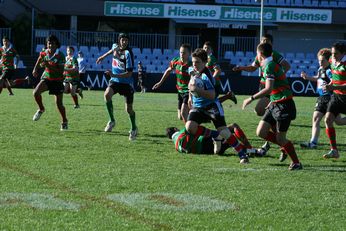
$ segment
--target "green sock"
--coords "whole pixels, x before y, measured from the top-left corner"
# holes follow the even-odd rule
[[[113,110],[113,108],[112,99],[111,101],[107,101],[106,103],[107,113],[108,111],[110,121],[115,121]]]
[[[134,111],[132,115],[129,115],[130,120],[131,124],[131,130],[135,130],[137,128],[135,120],[135,113]]]

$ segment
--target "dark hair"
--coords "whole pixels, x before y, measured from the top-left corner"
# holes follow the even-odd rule
[[[338,51],[343,54],[346,53],[346,47],[345,43],[341,42],[337,42],[338,43],[334,43],[332,46],[332,48],[334,48]]]
[[[257,46],[257,50],[264,56],[266,57],[270,57],[272,54],[272,45],[268,43],[262,43]]]
[[[180,47],[188,50],[189,54],[191,52],[191,48],[190,44],[184,43],[183,45],[182,43]]]
[[[69,49],[73,51],[74,52],[75,51],[74,47],[70,46],[68,46],[67,49]]]
[[[51,42],[51,43],[55,43],[58,49],[59,47],[60,49],[60,45],[61,46],[59,41],[58,38],[54,35],[49,35],[46,40],[46,43]]]
[[[180,130],[179,129],[175,127],[170,127],[166,128],[166,136],[170,139],[172,139],[172,135],[176,132]]]
[[[5,36],[1,39],[6,40],[10,41],[9,40],[9,37],[7,36]]]
[[[273,45],[273,36],[270,34],[266,34],[261,38],[265,38],[269,40],[270,40],[270,41]]]
[[[331,55],[331,49],[327,48],[323,48],[319,50],[317,54],[317,56],[322,56],[327,60],[329,60]]]
[[[119,42],[121,38],[128,38],[126,39],[130,40],[129,35],[126,33],[120,33],[118,36],[118,40]]]
[[[206,41],[203,45],[204,47],[205,45],[208,46],[212,47],[212,45],[210,41]]]
[[[192,54],[192,57],[196,57],[200,58],[203,62],[207,62],[208,60],[208,55],[206,51],[201,48],[197,48]]]

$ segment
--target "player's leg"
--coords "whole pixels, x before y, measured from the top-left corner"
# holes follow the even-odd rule
[[[114,111],[113,108],[112,98],[114,94],[114,89],[112,88],[113,84],[110,84],[106,89],[104,93],[104,99],[106,103],[106,108],[109,116],[109,120],[104,130],[106,131],[104,132],[111,132],[113,128],[115,125]]]
[[[14,70],[7,70],[5,71],[4,80],[4,84],[7,89],[9,93],[9,95],[14,95],[11,87],[10,80],[13,78],[14,74]]]
[[[334,122],[336,118],[334,114],[331,112],[327,112],[325,118],[326,133],[330,143],[330,152],[322,156],[325,158],[339,158],[339,155],[336,142],[336,134],[334,126]]]
[[[129,88],[124,94],[126,102],[125,105],[125,109],[129,116],[130,123],[131,125],[131,129],[129,132],[129,140],[131,141],[135,140],[138,134],[138,128],[136,124],[136,114],[134,110],[133,110],[134,92],[134,91],[130,85],[128,85],[128,89]]]
[[[74,107],[75,109],[79,108],[78,97],[76,92],[77,90],[78,85],[77,84],[73,84],[72,82],[70,83],[69,83],[71,91],[71,95],[74,103]]]
[[[64,92],[65,94],[69,94],[71,91],[69,82],[63,82],[64,88]]]
[[[183,120],[181,108],[182,108],[183,100],[182,93],[178,93],[178,105],[177,112],[177,116],[179,120]],[[184,123],[186,123],[185,120]]]
[[[263,97],[259,99],[255,107],[255,113],[259,116],[263,116],[265,113],[266,108],[270,102],[270,101],[268,97]]]
[[[45,110],[42,100],[42,93],[48,90],[48,87],[45,81],[43,80],[41,80],[35,88],[33,92],[33,95],[36,102],[39,108],[36,112],[33,117],[34,122],[35,121],[39,120],[41,116]]]
[[[61,124],[61,130],[67,130],[68,128],[68,121],[66,116],[66,112],[65,108],[63,104],[63,93],[60,93],[55,95],[55,102],[58,110],[61,116],[62,123]]]
[[[313,115],[312,128],[311,138],[310,143],[315,145],[316,146],[311,145],[310,144],[311,148],[316,147],[320,133],[320,123],[322,119],[325,114],[318,111],[315,111]]]
[[[184,123],[186,123],[188,117],[189,111],[189,107],[187,101],[186,103],[184,102],[181,107],[180,113],[181,111],[181,117]]]
[[[0,94],[1,94],[4,84],[4,78],[3,80],[2,76],[0,76]]]

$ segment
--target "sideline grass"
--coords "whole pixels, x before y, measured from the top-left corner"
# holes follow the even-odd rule
[[[15,89],[15,96],[9,97],[5,88],[0,97],[0,117],[1,121],[0,137],[0,230],[7,230],[344,230],[346,226],[345,140],[346,132],[344,126],[336,128],[341,157],[338,161],[323,160],[322,156],[329,148],[325,133],[321,129],[320,146],[314,150],[302,150],[298,143],[310,139],[311,119],[315,98],[295,98],[298,114],[287,135],[293,142],[304,166],[304,171],[292,172],[287,171],[289,162],[278,163],[279,150],[274,144],[266,158],[251,158],[248,166],[240,166],[231,149],[230,156],[183,155],[175,152],[173,144],[164,135],[165,128],[169,126],[182,127],[181,122],[176,119],[176,94],[135,94],[135,108],[140,137],[134,142],[128,142],[129,121],[124,109],[124,99],[116,95],[114,101],[117,124],[113,133],[103,133],[107,118],[101,91],[85,91],[85,99],[81,100],[81,108],[74,111],[71,96],[65,95],[64,100],[69,121],[69,131],[59,132],[60,119],[51,96],[43,95],[46,111],[38,122],[33,122],[32,117],[37,109],[30,89]],[[264,143],[254,135],[259,120],[252,111],[254,104],[244,111],[239,108],[245,96],[238,96],[239,105],[232,105],[228,100],[224,105],[227,123],[237,122],[246,133],[254,147]],[[228,205],[229,209],[214,211],[207,208],[197,209],[199,203],[213,199]],[[67,203],[55,208],[49,196]],[[110,195],[122,195],[122,200],[112,200]],[[188,206],[197,207],[189,211]],[[186,201],[181,198],[188,194]],[[73,205],[78,209],[69,209]],[[47,208],[39,208],[44,204]]]

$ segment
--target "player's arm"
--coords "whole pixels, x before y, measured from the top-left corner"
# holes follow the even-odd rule
[[[43,59],[41,55],[42,54],[40,54],[37,60],[33,69],[32,74],[35,78],[36,77],[38,76],[37,70],[39,66],[40,68]]]
[[[212,100],[215,99],[215,89],[206,90],[202,89],[200,89],[196,92],[198,92],[199,97],[201,97]]]
[[[265,96],[270,94],[274,86],[274,78],[270,77],[267,77],[266,79],[265,88],[248,98],[243,101],[243,104],[242,109],[243,109],[253,101],[260,98],[265,97]]]
[[[101,63],[103,59],[107,57],[109,55],[113,53],[113,49],[110,50],[104,54],[97,58],[96,63],[99,64]]]
[[[214,70],[213,77],[215,78],[220,76],[221,74],[221,69],[218,65],[214,65],[216,66],[212,69]]]
[[[280,64],[282,67],[285,73],[291,69],[291,66],[287,60],[283,59],[280,63]]]
[[[323,89],[328,91],[341,90],[346,90],[346,84],[336,86],[332,83],[333,81],[330,82],[330,83],[324,86],[323,85]]]
[[[307,80],[311,81],[315,81],[315,83],[318,79],[318,76],[315,76],[309,77],[306,72],[302,71],[300,76],[304,79]]]
[[[133,71],[127,71],[123,73],[117,74],[113,74],[111,70],[108,70],[104,73],[107,75],[111,77],[122,78],[128,78],[132,76]]]
[[[72,64],[72,66],[73,67],[69,68],[64,67],[64,70],[69,71],[78,71],[79,70],[78,66],[78,62],[77,61],[73,61]]]
[[[242,66],[237,66],[232,69],[234,71],[240,71],[253,72],[257,70],[259,66],[254,62],[255,63],[250,64],[252,65]]]
[[[152,88],[153,90],[158,89],[169,76],[171,73],[173,69],[171,68],[173,67],[168,67],[164,73],[160,81],[153,86]]]
[[[16,52],[15,58],[16,58],[15,68],[18,68],[19,60],[20,62],[20,57],[18,53]]]
[[[206,82],[205,83],[206,88],[201,88],[197,87],[194,81],[190,81],[189,84],[189,88],[190,92],[195,92],[197,93],[199,97],[201,97],[212,100],[215,99],[215,95],[216,95],[214,86],[213,85],[210,81]]]

